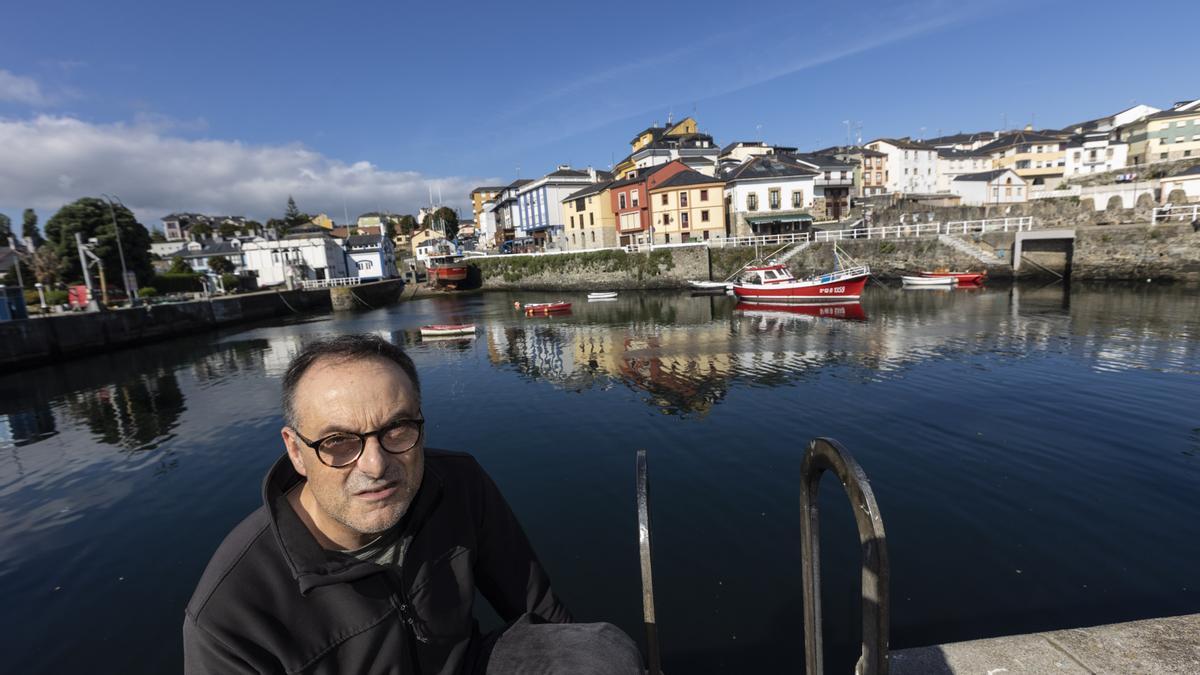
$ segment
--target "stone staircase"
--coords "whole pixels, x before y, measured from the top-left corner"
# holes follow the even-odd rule
[[[994,254],[956,236],[944,234],[939,234],[938,238],[940,242],[945,244],[988,265],[1002,265],[1006,262]]]
[[[775,258],[778,262],[785,263],[792,258],[808,248],[815,242],[811,241],[806,241],[795,245],[782,255]]]

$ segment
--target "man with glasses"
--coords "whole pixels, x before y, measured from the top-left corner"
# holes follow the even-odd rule
[[[344,336],[311,343],[293,359],[283,380],[283,442],[287,452],[271,467],[263,486],[263,505],[233,530],[213,556],[187,608],[183,625],[186,673],[376,673],[501,674],[518,672],[620,674],[641,672],[639,651],[626,634],[608,624],[577,624],[555,593],[525,534],[494,483],[470,455],[426,448],[418,377],[411,359],[399,348],[375,336]],[[481,635],[472,609],[477,589],[509,625],[503,630]]]

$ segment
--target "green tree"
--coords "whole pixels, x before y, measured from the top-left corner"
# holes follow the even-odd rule
[[[26,241],[26,246],[31,250],[35,250],[41,247],[46,241],[37,227],[38,219],[36,213],[32,208],[26,208],[23,213],[23,219],[22,236]]]
[[[456,236],[458,229],[458,220],[457,215],[454,210],[447,207],[441,207],[431,213],[427,214],[421,224],[423,228],[432,228],[440,231],[444,229],[446,238],[451,240]]]
[[[247,231],[253,234],[257,235],[261,235],[263,230],[263,224],[255,220],[247,220],[245,225]]]
[[[11,234],[11,220],[7,215],[0,213],[0,246],[8,247],[9,243],[8,239]]]
[[[416,218],[412,215],[404,215],[399,218],[399,224],[400,232],[405,235],[410,235],[417,229],[418,225]]]
[[[57,282],[62,262],[53,246],[47,243],[37,248],[35,252],[29,256],[29,262],[37,282],[49,286]]]
[[[298,224],[297,222],[301,214],[292,196],[289,195],[285,211],[285,216],[284,220],[288,223],[293,225]]]
[[[239,230],[239,228],[237,224],[231,221],[225,221],[219,226],[218,231],[222,237],[227,238],[235,236]]]
[[[188,230],[190,235],[191,235],[198,239],[208,239],[212,237],[213,231],[210,225],[200,222],[190,226]]]
[[[102,261],[109,279],[115,280],[114,286],[120,288],[121,264],[113,221],[114,214],[119,229],[126,267],[130,272],[135,274],[139,284],[147,284],[153,275],[150,251],[150,235],[146,227],[139,223],[129,209],[122,205],[115,205],[111,216],[108,203],[96,198],[84,197],[62,207],[45,225],[46,239],[60,259],[59,275],[62,280],[72,282],[82,279],[74,234],[79,233],[86,244],[90,238],[98,239],[93,251]]]
[[[170,274],[194,274],[194,270],[190,266],[183,258],[179,257],[172,258],[172,263],[167,273]]]
[[[221,275],[233,274],[236,268],[234,264],[226,256],[213,256],[208,259],[208,267],[214,272]]]
[[[155,229],[150,232],[150,238],[153,243],[163,243],[167,241],[162,231],[158,229]]]

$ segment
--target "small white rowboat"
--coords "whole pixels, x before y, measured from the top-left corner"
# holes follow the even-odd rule
[[[955,285],[956,281],[955,277],[931,277],[909,276],[902,276],[902,281],[905,286],[940,287],[949,287]]]
[[[618,292],[590,292],[587,296],[588,300],[595,300],[614,299],[618,297]]]
[[[475,324],[445,324],[443,325],[433,325],[421,326],[420,331],[422,336],[434,337],[466,335],[474,335],[476,331]]]

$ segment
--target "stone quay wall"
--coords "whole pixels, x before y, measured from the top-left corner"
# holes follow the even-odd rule
[[[688,279],[709,279],[709,252],[704,246],[656,248],[652,251],[630,253],[620,249],[587,252],[539,255],[510,255],[470,259],[471,264],[480,270],[483,290],[589,290],[668,289],[685,287]]]

